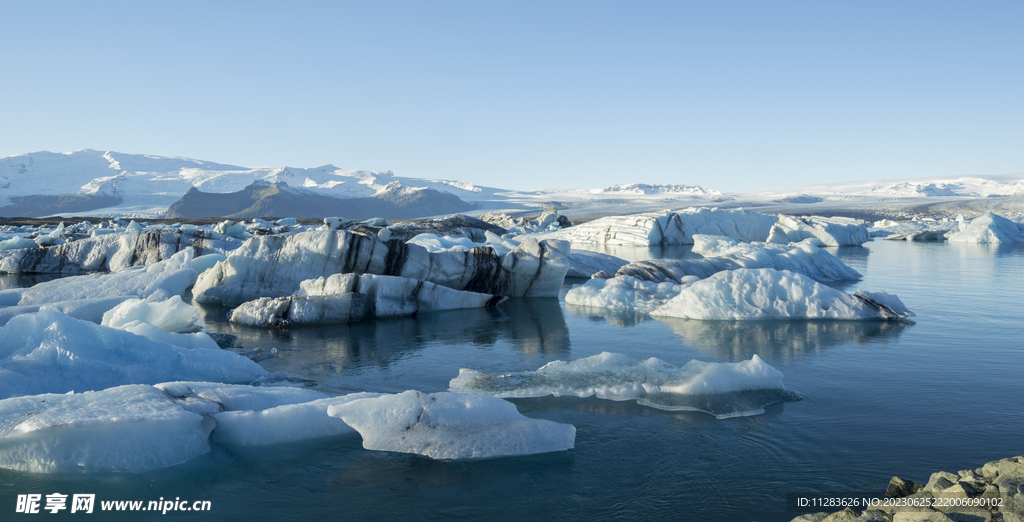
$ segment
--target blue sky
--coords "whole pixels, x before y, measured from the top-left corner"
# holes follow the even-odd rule
[[[310,167],[331,163],[344,168],[391,170],[402,176],[444,178],[517,189],[595,187],[634,182],[698,184],[723,191],[791,187],[820,182],[1024,172],[1024,2],[728,1],[724,2],[478,1],[388,2],[35,2],[0,3],[0,156],[45,150],[60,152],[85,148],[188,157],[232,164]]]

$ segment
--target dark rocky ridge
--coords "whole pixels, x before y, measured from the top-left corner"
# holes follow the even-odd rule
[[[386,219],[404,219],[461,212],[475,207],[454,195],[431,189],[404,191],[396,187],[373,197],[341,199],[292,189],[283,183],[273,184],[258,181],[240,191],[232,193],[206,193],[192,187],[180,200],[171,205],[163,217],[167,219],[183,218],[190,219],[223,217],[228,218],[261,218],[282,216],[309,218],[321,218],[339,216],[352,219],[366,219],[374,217],[382,217]]]
[[[121,203],[121,198],[105,195],[70,194],[62,195],[35,195],[12,197],[10,205],[0,206],[0,217],[19,217],[34,218],[53,215],[61,213],[77,213],[114,206]]]

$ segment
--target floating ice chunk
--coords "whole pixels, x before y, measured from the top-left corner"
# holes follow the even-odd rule
[[[944,241],[949,234],[960,230],[960,223],[956,222],[911,222],[902,224],[897,223],[879,229],[871,234],[880,236],[883,232],[886,240],[925,241]]]
[[[214,414],[217,426],[212,435],[214,441],[243,446],[258,446],[352,433],[355,431],[340,418],[327,415],[330,407],[345,404],[355,400],[380,397],[381,394],[363,392],[337,397],[324,398],[306,402],[282,405],[255,411],[227,411]]]
[[[796,242],[813,237],[818,239],[828,246],[853,246],[860,245],[870,240],[866,225],[850,218],[835,217],[829,218],[817,216],[805,217],[797,217],[782,215],[778,217],[778,226],[784,230],[791,241]]]
[[[694,252],[708,256],[702,259],[675,260],[669,259],[644,260],[625,265],[616,272],[615,276],[631,276],[645,281],[681,283],[686,276],[694,276],[703,279],[721,271],[742,268],[768,268],[793,271],[823,282],[860,279],[861,275],[824,249],[818,247],[822,244],[815,237],[793,244],[780,245],[768,243],[743,243],[729,237],[701,235],[693,236]]]
[[[214,229],[217,232],[226,236],[242,240],[244,240],[254,236],[246,231],[246,226],[244,221],[237,223],[231,220],[227,220],[217,224]]]
[[[254,362],[233,352],[216,349],[189,349],[151,340],[133,333],[98,325],[72,318],[58,311],[44,307],[38,313],[16,316],[0,329],[0,398],[21,395],[102,389],[125,384],[149,384],[180,380],[199,380],[236,383],[249,383],[264,377],[268,374]]]
[[[40,249],[28,249],[0,251],[0,273],[59,273],[70,274],[103,271],[120,271],[134,266],[151,265],[168,259],[182,250],[191,250],[197,256],[213,253],[223,254],[241,246],[241,241],[212,232],[197,229],[193,230],[157,229],[138,232],[126,232],[79,240]]]
[[[164,261],[144,267],[137,267],[110,274],[97,274],[68,277],[45,282],[26,288],[0,291],[0,305],[36,305],[76,300],[128,296],[141,298],[165,299],[181,294],[196,281],[198,273],[188,265],[192,259],[192,250],[184,250]]]
[[[911,315],[901,303],[898,310],[877,309],[860,296],[853,296],[816,282],[806,276],[792,272],[769,269],[738,269],[718,273],[683,289],[679,295],[651,313],[654,317],[672,317],[707,320],[819,319],[866,320],[897,319]],[[899,300],[895,295],[884,298],[891,303]]]
[[[342,324],[377,318],[408,316],[434,311],[490,306],[503,301],[504,297],[455,290],[428,282],[401,277],[361,274],[336,274],[327,278],[320,278],[300,283],[300,295],[278,298],[262,298],[244,303],[231,312],[230,321],[255,326],[278,326],[290,324]]]
[[[565,242],[528,240],[503,256],[498,256],[492,248],[474,248],[468,251],[444,251],[431,253],[421,246],[393,240],[385,244],[372,237],[345,231],[319,230],[286,237],[264,236],[251,239],[221,262],[201,275],[192,291],[199,302],[235,305],[261,297],[280,297],[296,294],[301,281],[343,273],[356,273],[398,276],[430,282],[453,289],[513,297],[546,297],[557,296],[568,267],[569,244]]]
[[[40,247],[35,241],[15,235],[13,238],[6,240],[0,242],[0,251],[7,250],[12,250],[34,248]]]
[[[132,220],[126,228],[126,232],[139,232],[143,231],[143,227],[137,223],[133,220]]]
[[[784,391],[781,373],[755,355],[748,361],[733,363],[710,363],[693,360],[680,368],[656,358],[640,360],[616,353],[603,352],[597,355],[573,361],[553,361],[537,370],[504,374],[485,374],[471,369],[461,369],[459,375],[450,382],[450,390],[462,393],[476,393],[508,398],[515,397],[569,396],[590,397],[617,401],[634,400],[641,404],[660,409],[705,411],[721,418],[763,413],[763,406],[777,402],[796,399],[794,395]]]
[[[699,280],[694,276],[683,276],[681,284],[666,282],[660,283],[640,280],[630,276],[620,276],[608,279],[590,279],[585,284],[571,288],[564,299],[566,303],[572,305],[607,309],[615,311],[649,313],[679,294],[685,286]]]
[[[208,437],[215,424],[212,420],[183,409],[163,392],[151,386],[131,385],[93,392],[70,394],[48,394],[0,400],[0,467],[35,473],[120,472],[139,472],[180,464],[209,450]]]
[[[199,309],[182,301],[180,297],[176,295],[162,301],[133,299],[123,302],[103,315],[101,325],[124,329],[125,324],[136,321],[145,321],[166,332],[193,332],[199,327],[201,316]]]
[[[489,231],[484,231],[485,237],[485,242],[475,242],[472,238],[460,236],[441,236],[436,234],[426,233],[418,234],[406,243],[423,246],[429,252],[441,252],[451,250],[469,251],[473,248],[490,246],[498,256],[502,256],[515,249],[521,244],[515,241],[504,239]]]
[[[647,213],[624,216],[613,216],[602,218],[541,236],[568,240],[574,243],[583,243],[638,246],[692,244],[692,235],[697,234],[722,235],[746,241],[761,241],[767,237],[777,217],[741,210],[722,210],[715,208],[692,208],[679,212]]]
[[[584,250],[572,249],[569,254],[569,269],[565,277],[592,278],[597,272],[604,272],[608,274],[613,274],[620,268],[629,263],[625,260],[608,254]]]
[[[484,458],[531,454],[568,450],[574,448],[575,426],[544,420],[531,419],[521,415],[513,404],[495,397],[449,393],[426,394],[411,390],[399,394],[356,400],[328,408],[328,414],[339,418],[360,433],[365,449],[419,454],[435,459],[455,459]]]
[[[43,305],[57,310],[71,317],[96,323],[100,323],[104,314],[119,304],[133,298],[130,296],[111,297],[65,301],[40,305],[12,306],[0,307],[0,328],[12,318],[19,315],[38,312]],[[15,294],[10,295],[17,298]]]
[[[1019,243],[1024,242],[1024,224],[1015,222],[993,213],[988,213],[975,219],[961,231],[948,236],[948,240],[952,242],[979,243]]]

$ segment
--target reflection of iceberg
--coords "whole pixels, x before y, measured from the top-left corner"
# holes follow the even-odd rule
[[[230,339],[231,350],[247,353],[258,350],[265,354],[274,348],[288,357],[274,359],[273,370],[307,378],[319,378],[309,373],[321,371],[335,372],[336,368],[367,364],[385,366],[431,344],[461,344],[477,346],[491,346],[501,341],[508,342],[518,350],[555,355],[568,353],[570,346],[569,332],[558,300],[554,298],[533,298],[529,299],[512,299],[489,308],[450,310],[433,312],[419,316],[313,328],[290,328],[272,329],[256,328],[227,322],[228,309],[214,305],[197,305],[203,314],[205,330],[222,339]]]
[[[688,345],[707,353],[712,356],[725,359],[745,359],[757,354],[769,356],[771,360],[785,360],[801,357],[806,354],[817,354],[830,347],[852,342],[861,344],[894,340],[913,323],[882,321],[797,321],[761,322],[705,321],[660,317],[657,319],[666,325]]]
[[[505,374],[487,374],[464,368],[450,384],[450,390],[465,393],[479,393],[508,398],[515,397],[570,396],[591,397],[619,401],[634,400],[643,405],[666,410],[702,410],[719,418],[761,414],[765,405],[799,399],[782,386],[782,374],[755,355],[748,361],[733,363],[708,363],[694,360],[679,368],[656,358],[637,360],[621,354],[604,352],[598,355],[570,362],[554,361],[537,370]]]

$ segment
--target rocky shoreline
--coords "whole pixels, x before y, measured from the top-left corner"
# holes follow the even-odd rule
[[[941,471],[932,474],[925,485],[894,476],[890,481],[884,498],[877,505],[861,510],[849,508],[831,514],[825,512],[806,514],[793,518],[791,522],[831,522],[846,521],[869,522],[1024,522],[1024,455],[989,462],[976,469],[962,470],[956,473]]]

